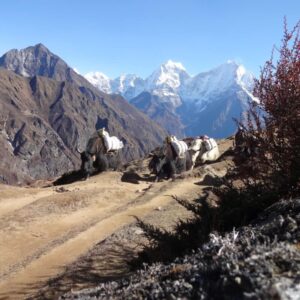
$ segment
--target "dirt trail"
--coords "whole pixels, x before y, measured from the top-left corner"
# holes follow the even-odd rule
[[[1,215],[0,224],[0,250],[1,254],[0,261],[0,298],[21,299],[35,290],[40,283],[60,273],[63,267],[71,263],[97,243],[113,233],[119,228],[134,221],[133,215],[141,217],[152,211],[157,207],[167,205],[172,199],[170,195],[184,196],[187,192],[195,197],[199,192],[199,186],[193,184],[200,179],[179,180],[175,182],[165,182],[153,184],[142,182],[137,185],[120,181],[121,173],[107,173],[93,177],[87,182],[81,182],[63,186],[66,192],[56,192],[56,188],[35,189],[28,191],[24,189],[14,189],[15,202],[8,194],[0,199],[0,208]]]
[[[167,206],[173,200],[171,196],[175,196],[192,200],[201,194],[204,186],[198,185],[201,175],[178,180],[157,183],[147,182],[146,177],[137,184],[121,181],[122,174],[117,172],[107,172],[91,178],[87,181],[76,182],[62,186],[22,188],[0,185],[0,299],[24,299],[35,293],[44,285],[46,281],[62,273],[66,267],[72,264],[81,256],[124,226],[134,222],[133,216],[143,217],[149,214],[159,207]],[[216,171],[224,169],[224,165],[219,163],[211,167]]]

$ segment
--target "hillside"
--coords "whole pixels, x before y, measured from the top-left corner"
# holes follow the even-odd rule
[[[141,249],[141,244],[146,242],[143,232],[136,224],[135,217],[155,226],[171,231],[179,220],[187,220],[193,215],[175,201],[174,197],[192,202],[206,193],[207,188],[217,186],[229,167],[234,162],[230,152],[225,153],[232,145],[232,138],[218,141],[223,157],[217,162],[201,166],[173,181],[154,182],[147,169],[148,159],[135,161],[127,165],[125,172],[107,172],[92,177],[87,181],[74,182],[70,184],[58,185],[54,182],[38,181],[31,187],[24,188],[0,185],[0,225],[1,229],[0,288],[0,298],[7,299],[106,299],[124,299],[130,297],[156,299],[164,299],[168,296],[173,297],[203,297],[207,299],[231,299],[248,299],[249,294],[254,299],[270,299],[274,296],[280,299],[298,299],[300,288],[298,280],[300,267],[299,247],[299,200],[277,203],[262,213],[248,226],[241,227],[223,235],[216,232],[212,233],[208,242],[197,251],[176,260],[168,264],[157,263],[133,272],[128,264]],[[214,206],[214,200],[209,204]]]
[[[111,134],[120,137],[125,145],[123,152],[124,162],[141,157],[160,144],[167,132],[130,104],[120,96],[111,96],[103,93],[94,87],[85,79],[72,70],[62,59],[52,53],[42,44],[21,50],[12,50],[0,58],[0,91],[0,146],[4,149],[0,163],[0,181],[9,184],[25,184],[37,179],[45,179],[52,178],[79,167],[80,161],[76,148],[83,150],[88,139],[98,128],[106,127]]]
[[[153,177],[149,176],[147,160],[141,161],[136,161],[127,166],[127,173],[135,173],[140,177],[131,178],[119,172],[107,172],[92,177],[87,181],[82,181],[60,186],[53,186],[54,182],[37,181],[32,187],[25,188],[0,185],[0,225],[1,229],[0,286],[0,298],[13,299],[23,298],[41,291],[40,299],[53,299],[54,294],[59,295],[75,287],[87,287],[99,283],[88,276],[84,270],[91,263],[90,275],[96,278],[103,278],[107,275],[128,273],[128,267],[123,263],[135,253],[118,254],[118,245],[123,245],[125,249],[134,251],[138,249],[131,238],[136,242],[144,240],[140,231],[135,225],[134,216],[147,219],[156,224],[165,226],[169,229],[179,218],[190,216],[171,196],[181,197],[192,201],[201,194],[208,183],[200,184],[206,174],[211,179],[217,176],[224,176],[229,162],[222,161],[208,166],[203,166],[196,169],[184,179],[179,179],[173,182],[167,181],[153,183]],[[232,145],[232,140],[226,140],[220,143],[222,152]],[[111,239],[111,245],[116,252],[101,247]],[[107,260],[99,259],[99,255],[107,256]],[[52,279],[53,285],[46,281]],[[114,253],[115,258],[108,257]],[[83,267],[81,271],[75,269]],[[117,235],[119,240],[114,240]]]
[[[174,113],[173,109],[169,107],[168,103],[162,103],[159,97],[148,92],[143,92],[136,97],[131,99],[130,103],[143,112],[153,120],[154,120],[169,132],[179,137],[184,136],[184,127],[181,121],[180,117],[175,114]]]

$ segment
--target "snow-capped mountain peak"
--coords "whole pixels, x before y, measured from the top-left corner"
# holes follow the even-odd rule
[[[120,94],[152,118],[156,120],[171,132],[173,132],[190,135],[197,135],[200,131],[220,137],[223,137],[233,133],[235,129],[235,125],[231,118],[239,118],[241,114],[247,106],[249,100],[258,101],[251,93],[254,83],[254,78],[252,74],[247,71],[243,65],[239,64],[232,60],[230,60],[208,71],[199,73],[195,76],[190,76],[181,63],[170,60],[162,64],[147,78],[143,79],[135,75],[123,75],[113,80],[109,80],[111,92]]]
[[[111,88],[113,92],[113,93],[117,93],[120,94],[129,100],[135,97],[139,94],[144,91],[144,84],[145,86],[144,80],[136,75],[132,74],[124,74],[119,77],[111,81]]]
[[[244,75],[245,75],[246,71],[245,67],[242,65],[241,65],[237,68],[236,72],[237,76],[237,80],[240,81]]]
[[[178,107],[182,102],[180,97],[178,91],[181,85],[190,77],[181,63],[170,60],[163,64],[155,71],[145,80],[145,86],[146,90],[159,97],[162,102],[169,103],[172,108]]]
[[[108,76],[101,72],[95,71],[97,72],[90,72],[85,75],[85,77],[89,79],[92,84],[97,83],[97,80],[104,80],[108,81],[110,80]]]
[[[167,62],[163,64],[146,79],[146,86],[148,90],[155,90],[159,87],[162,87],[175,90],[188,78],[190,77],[181,63],[168,60]]]
[[[161,65],[163,66],[160,67],[170,70],[181,70],[186,71],[186,70],[182,63],[178,62],[175,62],[171,60],[169,60],[165,63]]]
[[[244,87],[250,90],[252,90],[254,82],[254,77],[251,73],[247,72],[244,66],[242,65],[241,65],[237,68],[236,73],[236,81],[239,85]]]
[[[87,73],[84,77],[91,83],[95,86],[102,91],[106,93],[112,93],[111,85],[111,81],[108,76],[101,72],[96,71],[98,72],[91,72]]]
[[[99,72],[90,73],[85,76],[90,82],[105,92],[110,93],[117,93],[122,95],[129,101],[144,91],[148,92],[160,98],[160,101],[169,105],[172,110],[178,107],[183,103],[193,103],[199,107],[203,107],[209,103],[214,101],[220,95],[231,89],[241,88],[251,99],[256,100],[251,93],[254,80],[252,75],[246,71],[245,67],[230,59],[225,63],[211,70],[204,72],[192,77],[186,71],[182,63],[168,60],[157,68],[150,76],[144,79],[132,74],[123,75],[113,80]]]
[[[244,66],[236,63],[235,61],[230,60],[225,63],[209,71],[201,73],[187,80],[180,90],[180,94],[183,99],[188,102],[192,102],[196,103],[201,106],[208,102],[214,101],[216,95],[221,94],[237,85],[246,90],[251,90],[253,85],[253,77],[251,73],[247,72]]]
[[[251,91],[253,90],[254,84],[254,77],[251,73],[247,72],[243,66],[239,66],[239,67],[236,72],[237,76],[236,81],[237,83],[248,96],[249,98],[258,103],[260,102],[258,98],[253,95]]]
[[[121,76],[113,80],[116,85],[116,89],[120,91],[118,92],[124,92],[127,88],[135,86],[137,81],[142,80],[141,78],[133,74],[122,74]]]

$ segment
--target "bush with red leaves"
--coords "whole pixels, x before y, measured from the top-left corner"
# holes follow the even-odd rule
[[[271,60],[267,61],[261,71],[259,79],[256,80],[253,95],[258,98],[259,102],[252,102],[246,116],[246,135],[249,139],[249,144],[254,140],[258,146],[258,151],[248,159],[248,165],[250,166],[249,175],[253,181],[263,183],[269,189],[277,193],[278,197],[294,197],[300,195],[300,40],[299,42],[300,20],[293,29],[289,31],[285,22],[282,44],[280,49],[274,48]],[[278,61],[274,62],[274,56],[276,57]]]

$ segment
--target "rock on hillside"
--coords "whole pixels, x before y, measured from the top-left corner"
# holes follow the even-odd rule
[[[109,132],[122,138],[125,144],[124,159],[128,160],[142,156],[160,143],[167,133],[147,117],[132,106],[120,96],[109,96],[97,90],[89,84],[80,86],[74,81],[59,81],[40,76],[26,77],[20,76],[11,71],[0,68],[0,144],[2,151],[2,158],[0,162],[0,181],[8,184],[25,183],[32,180],[41,179],[58,176],[79,166],[79,157],[75,150],[77,146],[82,149],[85,147],[88,137],[97,129],[104,126],[108,128]],[[87,80],[83,79],[82,84]]]

